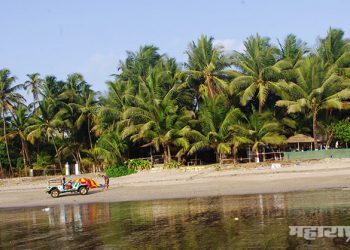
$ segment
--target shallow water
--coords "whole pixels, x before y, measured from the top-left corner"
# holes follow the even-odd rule
[[[74,205],[64,205],[47,208],[0,209],[0,249],[84,249],[88,248],[101,249],[229,249],[346,249],[350,247],[350,243],[346,243],[346,238],[320,238],[310,241],[294,236],[289,236],[289,226],[300,225],[307,225],[326,226],[335,225],[350,226],[350,191],[343,190],[331,190],[327,191],[286,193],[280,194],[233,196],[137,202],[109,203]]]

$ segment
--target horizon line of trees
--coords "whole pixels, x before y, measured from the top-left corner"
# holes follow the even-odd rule
[[[329,144],[336,139],[347,143],[350,139],[349,125],[350,75],[350,40],[345,38],[343,30],[330,28],[326,37],[318,39],[317,47],[312,48],[292,34],[275,44],[267,37],[252,35],[245,40],[243,52],[225,53],[220,46],[214,46],[212,37],[202,36],[196,41],[190,43],[186,51],[187,60],[182,66],[173,58],[159,52],[157,47],[150,45],[144,46],[135,52],[127,51],[127,58],[121,62],[113,81],[107,81],[108,91],[106,95],[94,91],[79,73],[70,74],[64,82],[51,75],[43,77],[38,73],[28,74],[25,83],[16,83],[16,77],[7,69],[0,70],[0,122],[2,126],[0,134],[0,175],[27,175],[29,169],[41,169],[55,165],[62,171],[65,162],[77,162],[84,171],[102,170],[107,166],[121,163],[130,158],[161,154],[165,163],[171,162],[174,157],[180,162],[202,152],[215,155],[216,161],[220,161],[224,155],[237,158],[240,149],[248,147],[255,153],[263,152],[268,147],[275,147],[284,144],[287,137],[300,133],[310,135],[315,139],[314,148],[318,148],[317,141],[320,137]],[[27,105],[18,89],[26,89],[33,97],[33,102]]]

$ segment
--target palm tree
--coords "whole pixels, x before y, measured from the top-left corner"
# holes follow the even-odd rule
[[[208,95],[211,99],[215,96],[220,93],[222,94],[227,87],[227,83],[226,79],[228,78],[229,71],[224,69],[229,65],[227,60],[220,49],[221,48],[214,47],[213,42],[213,37],[208,37],[203,35],[198,39],[197,44],[193,41],[186,52],[189,61],[185,64],[186,70],[179,73],[179,76],[187,76],[187,81],[194,83],[194,87],[197,91],[201,92],[201,95]]]
[[[276,105],[282,107],[286,107],[288,113],[309,112],[311,113],[313,122],[313,133],[315,148],[317,148],[317,118],[320,111],[332,109],[341,109],[345,106],[343,101],[350,98],[350,85],[349,81],[345,81],[343,77],[339,76],[327,67],[327,63],[323,62],[318,56],[311,56],[303,60],[303,61],[297,69],[297,74],[298,78],[296,83],[290,82],[291,83],[281,82],[280,85],[283,91],[282,100],[277,101]]]
[[[232,135],[229,129],[232,124],[237,123],[242,115],[241,111],[238,108],[230,107],[226,104],[226,99],[222,96],[219,95],[211,99],[206,99],[199,112],[199,116],[198,121],[199,125],[199,129],[195,129],[187,130],[183,132],[185,138],[192,142],[188,154],[191,155],[204,149],[213,149],[216,155],[216,160],[220,162],[223,154],[231,154],[232,140],[233,140]]]
[[[108,87],[108,94],[106,97],[102,96],[100,101],[101,105],[97,110],[94,117],[96,121],[93,130],[98,131],[101,135],[102,131],[108,130],[111,131],[117,128],[117,123],[121,120],[121,116],[125,109],[133,104],[135,98],[136,92],[136,86],[130,81],[124,81],[116,79],[113,81],[107,81],[106,84]]]
[[[260,37],[258,34],[255,36],[250,36],[244,43],[245,49],[243,53],[235,52],[233,59],[233,64],[238,70],[239,76],[235,77],[233,81],[230,84],[230,90],[231,94],[237,91],[241,91],[241,104],[245,106],[250,101],[254,99],[256,95],[259,105],[259,112],[262,112],[266,101],[270,92],[272,91],[277,92],[278,88],[277,83],[281,76],[281,69],[277,63],[278,49],[274,46],[270,44],[269,38]]]
[[[25,173],[27,176],[27,168],[30,163],[29,148],[28,150],[27,135],[26,131],[28,124],[29,126],[28,120],[29,116],[27,107],[23,105],[18,105],[15,111],[12,112],[12,130],[9,134],[8,132],[8,137],[11,138],[19,137],[19,138],[21,142],[22,150],[21,150],[23,158]]]
[[[7,69],[3,69],[1,70],[0,71],[0,102],[1,114],[3,121],[3,132],[6,149],[11,174],[13,174],[13,170],[10,157],[8,146],[7,134],[6,127],[5,114],[9,111],[14,111],[17,104],[22,102],[25,99],[20,94],[15,92],[18,89],[23,86],[21,84],[15,85],[13,86],[14,83],[16,79],[15,77],[11,75],[10,71]]]
[[[165,162],[171,162],[171,146],[179,147],[186,149],[189,144],[186,139],[181,136],[181,130],[187,126],[188,122],[193,117],[193,113],[184,109],[180,109],[172,99],[171,93],[170,93],[161,100],[158,99],[153,102],[145,102],[139,96],[136,106],[127,108],[123,113],[122,119],[123,117],[122,123],[127,123],[128,125],[123,129],[122,138],[126,138],[130,136],[130,138],[134,143],[139,142],[144,142],[143,147],[152,146],[159,152],[162,147]]]
[[[121,163],[125,158],[123,155],[127,148],[127,144],[125,140],[121,138],[120,132],[117,130],[111,132],[103,134],[98,140],[96,143],[96,145],[93,149],[91,153],[93,155],[98,155],[103,158],[104,164],[108,164]],[[96,156],[92,157],[96,158]]]
[[[281,78],[287,81],[295,81],[297,77],[295,69],[298,65],[298,64],[310,50],[307,46],[306,42],[304,42],[296,37],[293,33],[286,36],[282,44],[278,39],[279,49],[279,55],[280,59],[276,64],[281,70],[282,76]]]
[[[130,81],[133,83],[137,83],[141,77],[144,81],[147,76],[149,68],[153,68],[162,58],[163,56],[158,53],[159,49],[156,47],[151,45],[147,45],[140,48],[138,52],[133,52],[127,51],[127,59],[123,62],[121,61],[118,69],[121,73],[115,75],[118,80],[126,81]]]
[[[187,99],[186,92],[181,92],[184,88],[185,84],[180,84],[176,82],[174,75],[169,71],[164,71],[163,61],[157,67],[151,68],[145,81],[140,80],[138,88],[138,93],[135,97],[134,104],[126,108],[122,115],[121,125],[123,129],[122,134],[122,138],[130,137],[131,141],[143,143],[143,147],[150,146],[154,147],[158,152],[162,147],[165,162],[171,161],[171,148],[172,146],[184,149],[188,146],[187,140],[180,135],[180,131],[184,128],[193,117],[193,113],[180,105],[182,99]]]
[[[63,92],[65,84],[63,81],[57,81],[56,77],[52,75],[49,75],[45,77],[42,83],[42,96],[43,94],[44,98],[49,99],[53,101]]]
[[[28,133],[27,140],[33,144],[39,139],[46,138],[48,142],[52,143],[59,161],[60,167],[62,171],[62,164],[60,158],[57,143],[57,139],[62,139],[62,134],[59,130],[60,127],[63,127],[64,123],[61,118],[57,114],[55,105],[46,100],[39,102],[38,112],[29,118],[30,125],[28,126],[26,132]]]
[[[80,96],[79,101],[75,103],[69,103],[68,105],[77,110],[78,110],[79,116],[76,120],[75,122],[78,129],[82,128],[83,124],[87,122],[87,132],[89,140],[90,148],[91,150],[93,146],[91,135],[91,124],[93,115],[97,107],[96,93],[89,88],[85,87],[82,92],[82,96]]]
[[[290,64],[294,67],[298,62],[300,60],[304,57],[304,55],[308,53],[310,50],[307,46],[306,42],[304,42],[296,37],[294,34],[288,34],[282,44],[278,39],[279,49],[279,53],[282,60],[288,60]]]
[[[84,89],[84,88],[88,87],[89,89],[90,85],[87,84],[84,78],[81,74],[77,73],[74,73],[67,76],[67,82],[64,88],[63,92],[59,97],[70,102],[74,102],[77,97],[77,96],[81,95]]]
[[[229,129],[232,134],[233,142],[235,149],[243,145],[251,145],[253,150],[257,155],[261,152],[260,149],[264,149],[266,145],[278,145],[282,144],[285,140],[285,138],[282,134],[282,127],[280,123],[273,117],[272,113],[268,112],[262,112],[264,113],[256,112],[253,107],[253,112],[248,116],[243,116],[240,123],[233,124]]]
[[[339,29],[335,29],[329,28],[328,32],[326,37],[322,39],[319,39],[319,46],[317,50],[318,53],[327,68],[330,67],[335,72],[339,74],[344,74],[349,77],[350,75],[350,39],[344,39],[344,32]]]
[[[40,74],[38,73],[34,73],[32,74],[27,74],[27,76],[29,79],[24,84],[24,89],[31,92],[33,97],[33,99],[34,111],[36,108],[36,104],[38,101],[39,94],[42,87],[43,80],[40,78]]]

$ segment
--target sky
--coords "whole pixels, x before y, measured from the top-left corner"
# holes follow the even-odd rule
[[[0,19],[0,68],[8,68],[17,78],[17,83],[23,83],[26,79],[26,74],[38,72],[43,76],[50,74],[56,75],[58,79],[66,79],[67,75],[74,72],[82,73],[87,81],[97,91],[106,91],[105,81],[111,79],[111,74],[117,73],[119,61],[125,59],[127,51],[137,51],[140,46],[152,44],[160,48],[160,52],[176,58],[178,62],[184,62],[186,58],[185,51],[189,43],[196,40],[203,34],[214,37],[216,43],[224,46],[226,51],[243,49],[243,42],[248,36],[258,33],[263,36],[269,36],[274,43],[278,39],[283,40],[287,34],[293,33],[313,47],[318,37],[324,37],[329,27],[344,29],[346,37],[350,37],[350,1],[342,0],[295,0],[291,1],[275,0],[229,0],[225,1],[189,0],[174,0],[170,1],[158,0],[127,0],[123,1],[113,0],[2,0]]]

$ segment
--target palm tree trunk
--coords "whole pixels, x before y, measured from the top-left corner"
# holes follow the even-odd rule
[[[237,156],[237,150],[235,146],[232,147],[233,157],[233,161],[235,165],[237,162],[237,158],[236,160]]]
[[[216,160],[217,163],[220,163],[220,156],[218,152],[215,152]]]
[[[317,132],[316,134],[317,126],[317,110],[314,110],[313,115],[313,131],[314,143],[314,147],[316,151],[318,145],[317,144]]]
[[[54,139],[52,137],[52,141],[55,149],[56,154],[58,158],[60,168],[61,172],[63,170],[61,160],[59,156],[57,147]]]
[[[168,161],[169,162],[171,162],[172,158],[171,160],[171,154],[170,145],[167,145]]]
[[[13,176],[13,170],[11,162],[11,159],[9,153],[8,144],[6,132],[6,125],[4,112],[4,108],[2,106],[2,112],[3,124],[3,128],[5,143],[6,148],[7,156],[9,162],[10,170],[10,171]]]
[[[3,170],[2,163],[0,160],[0,168],[1,176],[0,174],[1,178],[3,178],[4,171],[3,173]]]
[[[22,151],[23,160],[24,164],[25,176],[27,176],[27,162],[26,157],[27,159],[26,155],[24,143],[23,139],[21,137]]]
[[[89,116],[87,121],[88,125],[87,123],[88,129],[88,134],[90,145],[90,149],[92,149],[92,141],[90,131],[90,118]]]
[[[162,143],[163,151],[163,156],[164,164],[167,163],[167,154],[168,156],[167,151],[167,147],[163,144]]]

